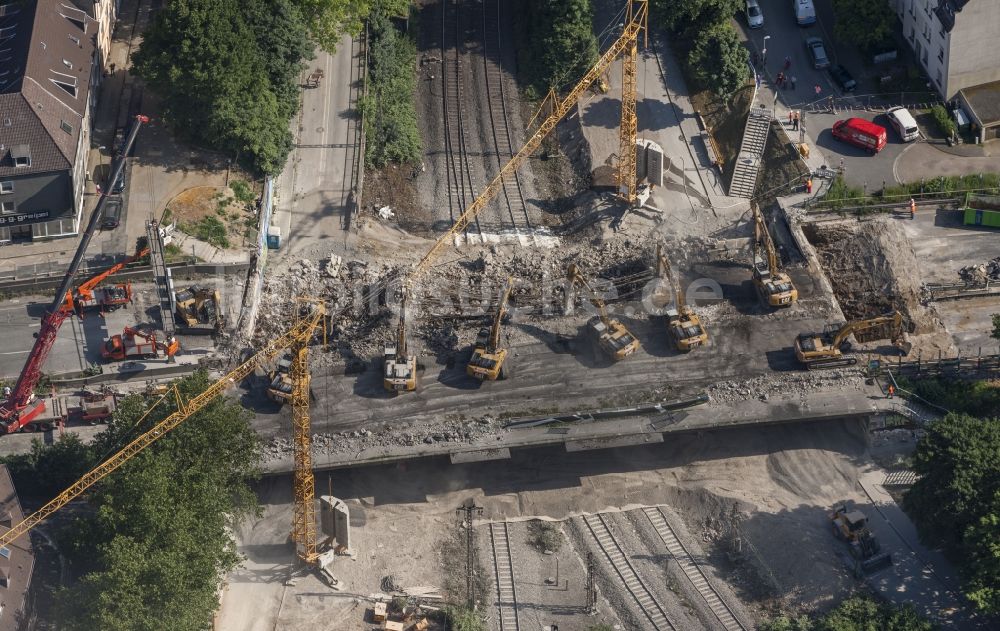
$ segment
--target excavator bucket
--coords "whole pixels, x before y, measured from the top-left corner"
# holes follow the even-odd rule
[[[909,340],[905,332],[896,345],[901,352],[904,356],[908,355],[912,349],[913,345]]]
[[[887,553],[882,553],[861,561],[859,562],[860,568],[865,574],[870,575],[892,566],[893,562],[891,554]]]

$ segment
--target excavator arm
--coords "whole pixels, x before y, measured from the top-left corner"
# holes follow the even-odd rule
[[[509,277],[499,301],[497,311],[494,317],[490,332],[488,350],[495,353],[499,345],[499,340],[501,324],[503,318],[507,311],[506,309],[513,287],[513,277]]]
[[[396,338],[397,345],[396,348],[397,361],[405,361],[407,355],[406,338],[406,318],[405,320],[407,292],[404,290],[400,306],[400,312]]]
[[[588,292],[590,301],[598,311],[600,319],[605,325],[609,325],[609,319],[606,312],[606,303],[593,288],[575,263],[569,266],[567,270],[567,278],[572,287],[584,289]]]
[[[902,337],[903,329],[902,325],[903,323],[902,315],[899,311],[895,311],[890,314],[864,320],[849,322],[842,326],[838,331],[833,339],[832,344],[833,348],[840,348],[850,335],[880,327],[886,325],[891,325],[890,339],[895,343],[899,343]]]
[[[751,201],[751,206],[754,218],[755,226],[755,243],[763,252],[769,271],[772,276],[777,275],[780,271],[776,249],[771,236],[766,226],[763,215],[756,202]]]

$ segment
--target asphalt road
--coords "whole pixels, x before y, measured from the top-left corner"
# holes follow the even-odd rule
[[[3,341],[0,353],[0,377],[10,379],[18,376],[34,343],[34,337],[40,328],[40,318],[48,305],[48,300],[41,298],[14,298],[0,303],[0,333]],[[45,365],[45,372],[66,372],[83,370],[88,365],[86,349],[97,340],[97,344],[106,337],[105,323],[100,317],[92,317],[81,321],[73,317],[65,321]]]

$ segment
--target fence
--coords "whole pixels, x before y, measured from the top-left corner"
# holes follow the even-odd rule
[[[1000,354],[982,355],[981,351],[976,356],[966,357],[960,356],[949,358],[945,358],[939,355],[938,359],[926,360],[919,356],[916,360],[903,361],[901,357],[895,362],[880,362],[869,371],[875,376],[879,375],[884,370],[888,374],[916,379],[922,378],[945,377],[974,377],[985,378],[1000,375]]]

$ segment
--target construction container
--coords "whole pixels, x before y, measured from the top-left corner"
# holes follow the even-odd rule
[[[1000,228],[1000,196],[984,195],[977,195],[969,193],[966,197],[966,202],[964,212],[964,225],[998,228]]]
[[[273,226],[269,228],[267,236],[267,248],[276,250],[280,248],[281,244],[281,232],[279,227]]]

